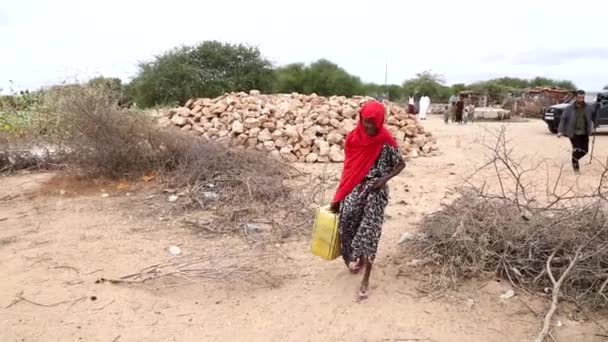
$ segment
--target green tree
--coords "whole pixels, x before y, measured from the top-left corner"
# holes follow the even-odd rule
[[[558,87],[572,90],[577,89],[573,82],[566,80],[556,80],[545,77],[538,76],[530,80],[526,79],[510,77],[504,77],[487,80],[488,81],[477,82],[474,84],[481,85],[485,84],[488,85],[492,85],[496,89],[500,88],[506,91],[521,90],[532,87],[541,87],[545,86],[552,87]]]
[[[340,95],[349,96],[360,94],[364,91],[363,83],[361,82],[360,78],[352,75],[336,64],[325,59],[321,59],[307,66],[300,64],[291,64],[277,69],[275,75],[277,82],[275,90],[282,93],[298,92],[308,94],[315,93],[322,96]]]
[[[505,88],[519,89],[523,89],[531,87],[529,86],[544,85],[548,85],[548,83],[541,80],[541,78],[537,78],[538,84],[532,85],[532,82],[526,79],[517,78],[511,77],[504,77],[495,79],[488,80],[497,85],[507,87]]]
[[[362,94],[367,96],[378,97],[376,98],[387,96],[390,101],[397,101],[401,100],[405,97],[403,89],[400,85],[393,84],[387,85],[382,85],[374,83],[367,83],[363,85],[363,90]]]
[[[284,93],[293,93],[291,92],[304,93],[304,86],[303,82],[305,78],[306,66],[302,63],[293,63],[277,69],[275,73],[276,79],[275,92]]]
[[[405,98],[405,94],[403,89],[404,88],[398,85],[392,84],[388,86],[388,91],[387,89],[388,96],[390,101],[397,101]]]
[[[140,63],[138,72],[132,83],[134,97],[138,104],[145,107],[163,104],[182,103],[193,97],[213,97],[229,91],[247,91],[253,89],[258,89],[265,92],[271,91],[274,83],[274,75],[271,62],[262,56],[258,48],[239,44],[231,44],[214,41],[206,41],[197,45],[177,47],[158,56],[151,61]]]
[[[571,81],[567,80],[560,80],[562,81],[557,81],[555,82],[555,86],[561,88],[571,90],[576,90],[577,88],[575,84]]]
[[[383,95],[385,91],[384,86],[376,83],[366,83],[363,85],[363,89],[362,94],[367,96],[378,97]]]
[[[449,97],[451,92],[449,87],[445,86],[445,79],[443,75],[433,73],[430,71],[424,71],[417,74],[415,78],[407,80],[403,83],[402,90],[406,97],[412,94],[419,96],[426,95],[430,97],[432,101],[436,102],[441,101],[446,101]]]
[[[511,93],[518,93],[524,90],[523,89],[511,87],[503,84],[499,81],[495,79],[495,80],[476,82],[468,86],[468,89],[475,93],[480,94],[487,95],[491,101],[499,101],[506,96]]]
[[[456,95],[463,91],[467,90],[467,86],[463,83],[456,83],[458,84],[454,84],[450,87],[450,91],[451,95]]]

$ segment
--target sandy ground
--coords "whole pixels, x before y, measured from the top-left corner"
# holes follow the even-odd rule
[[[198,236],[168,220],[162,221],[163,212],[147,205],[150,192],[144,188],[129,194],[109,191],[110,197],[100,197],[112,185],[99,183],[73,189],[79,196],[58,193],[58,188],[45,192],[43,188],[55,175],[47,173],[20,174],[0,179],[0,341],[389,341],[527,341],[537,334],[540,326],[540,316],[548,306],[546,302],[520,294],[505,302],[498,298],[509,287],[492,279],[467,284],[462,290],[439,297],[426,295],[415,288],[424,284],[412,274],[399,275],[408,252],[396,243],[403,231],[414,231],[422,215],[437,210],[449,189],[461,185],[468,174],[483,162],[485,150],[479,145],[487,134],[484,130],[501,127],[499,123],[481,123],[465,126],[445,125],[436,116],[423,123],[438,138],[441,156],[415,159],[391,184],[391,198],[376,266],[372,275],[371,298],[365,303],[354,302],[359,278],[348,273],[339,259],[328,263],[310,255],[308,236],[275,247],[289,257],[277,264],[262,265],[270,270],[285,265],[291,273],[278,288],[249,287],[241,284],[208,283],[156,290],[137,285],[123,286],[94,283],[98,277],[119,277],[170,258],[167,247],[178,244],[184,253],[194,255],[215,242]],[[558,164],[569,161],[569,142],[550,135],[542,121],[507,123],[509,134],[517,151],[533,158],[549,158]],[[559,341],[602,341],[600,328],[592,321],[571,321],[572,313],[565,308],[557,314],[562,326],[556,328],[554,336]],[[577,177],[568,168],[565,180],[580,182],[583,187],[601,172],[598,165],[583,165],[583,176]],[[605,158],[608,153],[608,136],[597,137],[596,156]],[[308,170],[321,173],[322,166],[302,166]],[[21,301],[7,308],[20,295],[32,302]],[[340,165],[331,165],[329,171],[338,174]],[[229,238],[224,240],[239,243],[239,237]],[[25,194],[43,192],[34,198]]]

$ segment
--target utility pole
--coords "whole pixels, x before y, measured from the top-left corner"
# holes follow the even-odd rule
[[[388,57],[386,57],[385,62],[385,84],[384,82],[385,88],[384,101],[387,101],[385,102],[386,104],[389,100],[388,91],[388,84],[387,80],[388,70]],[[390,110],[389,110],[388,106],[385,106],[385,123],[387,123],[388,118],[390,114]]]
[[[385,95],[385,99],[389,100],[388,99],[388,85],[387,81],[388,69],[388,57],[386,57],[385,64]]]

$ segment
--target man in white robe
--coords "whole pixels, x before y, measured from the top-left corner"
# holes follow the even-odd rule
[[[428,96],[424,95],[423,95],[420,100],[419,117],[422,120],[426,120],[427,113],[430,106],[430,99]]]

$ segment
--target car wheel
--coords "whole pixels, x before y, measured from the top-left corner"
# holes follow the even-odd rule
[[[558,131],[556,126],[552,125],[548,125],[548,128],[551,133],[556,134]]]

